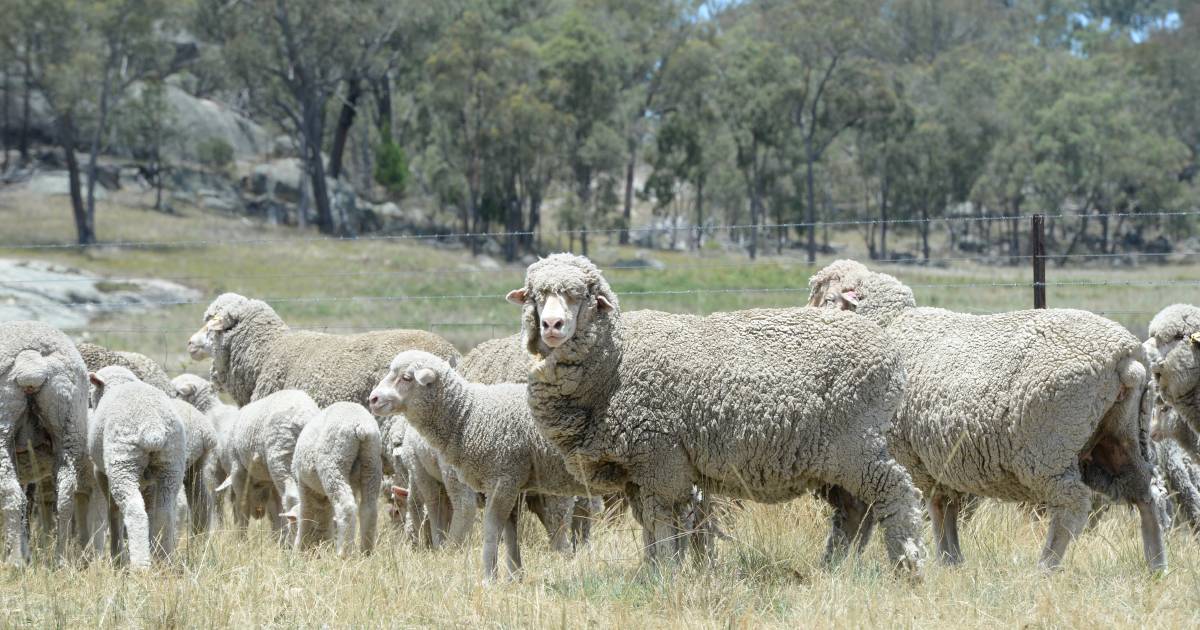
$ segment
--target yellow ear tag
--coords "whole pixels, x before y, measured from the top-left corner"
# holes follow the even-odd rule
[[[1196,332],[1190,336],[1190,340],[1192,344],[1200,345],[1200,332]]]

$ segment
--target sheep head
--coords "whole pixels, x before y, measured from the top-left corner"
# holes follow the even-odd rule
[[[94,408],[99,402],[107,389],[120,384],[139,381],[138,377],[131,371],[123,366],[105,366],[96,372],[89,372],[88,376],[91,384],[91,403]]]
[[[618,299],[597,267],[585,257],[562,253],[538,261],[528,268],[524,287],[509,292],[506,297],[509,302],[522,306],[522,322],[527,348],[532,355],[543,356],[575,337],[577,331],[588,327],[594,319],[613,316],[619,312]]]
[[[1174,304],[1163,309],[1152,320],[1149,327],[1149,333],[1153,341],[1159,360],[1151,359],[1153,365],[1165,359],[1177,346],[1187,341],[1200,331],[1200,307],[1184,304]]]
[[[1200,405],[1200,307],[1178,304],[1163,309],[1151,322],[1150,330],[1158,358],[1151,357],[1151,370],[1157,383],[1159,392],[1163,399],[1181,411],[1186,410],[1195,412]]]
[[[413,399],[427,395],[429,387],[443,377],[441,376],[452,369],[447,362],[427,352],[411,350],[399,353],[389,365],[389,371],[372,391],[368,399],[370,412],[378,416],[388,416],[404,413]]]
[[[857,309],[860,299],[856,287],[859,278],[871,273],[865,266],[855,260],[843,259],[834,262],[815,273],[809,280],[810,295],[807,306],[839,309],[852,311]]]
[[[204,401],[215,395],[210,382],[193,374],[183,374],[172,380],[177,397],[203,411]]]
[[[850,260],[838,260],[811,276],[809,284],[810,288],[809,306],[857,312],[883,326],[887,325],[896,314],[905,309],[915,307],[915,300],[910,288],[891,275],[871,271],[860,263]]]

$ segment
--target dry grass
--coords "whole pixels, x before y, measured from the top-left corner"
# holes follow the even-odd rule
[[[524,523],[526,574],[520,582],[481,587],[478,532],[467,549],[437,553],[411,550],[388,530],[375,556],[339,562],[327,549],[300,557],[280,550],[260,524],[245,538],[228,531],[185,541],[175,561],[146,575],[131,575],[102,561],[69,569],[50,569],[44,560],[24,572],[0,568],[0,621],[3,625],[174,626],[623,626],[686,627],[781,626],[826,627],[899,626],[1195,626],[1200,616],[1200,580],[1196,539],[1182,530],[1170,534],[1171,571],[1152,578],[1143,564],[1135,517],[1119,509],[1075,545],[1062,573],[1043,576],[1035,567],[1045,527],[1007,506],[988,505],[962,531],[968,565],[954,570],[931,566],[924,584],[912,585],[892,577],[876,541],[864,556],[829,571],[818,565],[828,515],[815,500],[798,500],[782,506],[750,506],[724,526],[737,541],[722,543],[716,568],[704,573],[689,566],[661,574],[641,566],[636,527],[626,515],[600,525],[593,544],[569,560],[549,553],[539,526]],[[146,198],[119,193],[99,207],[99,236],[106,241],[210,241],[196,246],[27,250],[11,245],[70,242],[72,230],[65,198],[44,200],[0,190],[0,257],[51,259],[106,275],[174,278],[203,292],[201,303],[101,318],[84,333],[113,348],[143,351],[161,360],[171,373],[208,368],[188,361],[182,349],[209,299],[226,290],[271,299],[292,325],[337,330],[407,326],[433,329],[467,350],[478,341],[515,331],[518,315],[500,296],[521,282],[522,266],[481,269],[458,249],[398,241],[339,242],[188,209],[176,217],[145,210]],[[702,313],[739,308],[794,305],[803,301],[810,268],[791,256],[767,258],[753,265],[735,253],[707,252],[703,257],[655,252],[649,255],[667,266],[662,270],[611,269],[637,253],[601,242],[592,252],[605,266],[625,309],[648,308]],[[1050,304],[1104,311],[1142,335],[1152,313],[1174,301],[1197,301],[1195,287],[1106,286],[1050,288]],[[1028,306],[1028,287],[917,287],[919,302],[964,310],[991,311]],[[968,266],[946,269],[892,268],[909,284],[1025,282],[1029,270]],[[1050,269],[1050,279],[1138,281],[1200,278],[1195,265],[1112,269]],[[771,292],[637,295],[641,291],[686,291],[757,287]],[[222,240],[270,239],[257,246],[223,246]],[[481,295],[480,299],[410,299],[438,295]]]

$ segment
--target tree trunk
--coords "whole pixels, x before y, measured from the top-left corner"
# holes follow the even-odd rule
[[[1020,255],[1021,199],[1014,199],[1012,206],[1011,232],[1010,251],[1010,262],[1014,265],[1018,265]]]
[[[346,98],[342,105],[335,130],[329,161],[329,176],[335,180],[340,179],[343,169],[344,154],[348,135],[356,116],[358,103],[360,99],[362,82],[358,77],[353,75],[347,78],[347,91]]]
[[[392,140],[391,135],[393,131],[393,110],[390,75],[386,74],[373,82],[372,87],[376,105],[376,124],[381,136],[381,140]]]
[[[86,208],[88,223],[94,226],[95,216],[95,187],[97,182],[98,158],[104,134],[107,130],[107,122],[113,70],[112,66],[116,56],[114,51],[110,56],[110,60],[104,71],[100,96],[98,116],[90,145],[87,169],[87,185]]]
[[[884,175],[881,185],[880,214],[881,225],[880,226],[880,257],[883,261],[888,259],[887,238],[889,224],[888,203],[890,188],[888,176]]]
[[[24,62],[22,117],[18,147],[21,163],[26,165],[29,161],[29,135],[31,108],[31,94],[33,86],[32,64],[29,51],[33,44],[31,37],[26,39],[26,48]],[[72,130],[72,142],[74,134]]]
[[[923,258],[927,263],[930,257],[929,240],[930,224],[928,214],[928,203],[922,203],[921,217],[922,219],[921,226],[922,252]]]
[[[623,221],[619,236],[619,244],[628,245],[630,240],[629,231],[631,224],[632,209],[637,152],[637,144],[631,140],[628,148],[629,152],[626,166],[623,208]]]
[[[64,157],[67,165],[69,181],[69,191],[77,234],[77,242],[81,245],[89,245],[95,243],[94,223],[89,220],[81,191],[80,172],[79,165],[75,155],[75,132],[73,119],[69,117],[59,120],[59,139],[64,152]]]
[[[334,234],[336,230],[332,212],[324,165],[321,155],[321,140],[323,136],[323,118],[321,108],[310,99],[304,105],[304,111],[307,160],[311,183],[313,202],[317,211],[317,228],[323,234]]]
[[[3,75],[2,97],[3,101],[0,116],[0,139],[3,143],[3,160],[0,166],[0,172],[7,172],[9,166],[11,129],[10,120],[10,82],[8,74]]]
[[[816,158],[813,151],[811,133],[805,139],[807,198],[806,216],[807,230],[807,261],[810,265],[815,263],[816,253],[816,226],[814,180],[814,162]]]
[[[527,229],[529,233],[526,237],[526,249],[532,249],[541,250],[540,234],[539,230],[540,226],[540,208],[542,201],[540,187],[534,186],[529,193],[529,215]]]
[[[699,251],[702,250],[703,242],[704,208],[703,203],[704,199],[703,195],[704,191],[705,179],[704,175],[699,175],[695,183],[696,195],[695,207],[696,209],[696,223],[695,250]]]
[[[1108,250],[1109,238],[1109,219],[1107,210],[1101,206],[1099,213],[1099,217],[1101,226],[1101,245],[1100,249],[1101,253],[1106,253]]]
[[[162,210],[163,185],[164,169],[162,164],[161,157],[157,157],[154,161],[154,176],[156,195],[154,210],[158,211]]]

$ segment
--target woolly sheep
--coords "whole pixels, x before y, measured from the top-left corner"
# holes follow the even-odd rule
[[[177,396],[203,413],[211,423],[215,432],[215,445],[212,452],[206,461],[203,477],[208,488],[212,489],[211,494],[212,522],[218,528],[223,522],[222,502],[228,491],[216,492],[215,488],[232,472],[232,454],[230,447],[233,429],[237,422],[238,412],[237,407],[223,403],[211,383],[204,378],[191,374],[183,374],[172,380]]]
[[[1150,409],[1143,349],[1136,339],[1118,324],[1088,312],[1062,309],[1020,311],[987,316],[956,313],[938,308],[917,308],[910,289],[889,275],[872,272],[856,261],[840,260],[817,272],[810,280],[810,306],[852,310],[884,326],[899,349],[908,378],[889,439],[892,451],[927,495],[940,559],[949,563],[962,562],[957,533],[957,510],[963,493],[1048,505],[1053,519],[1039,565],[1049,570],[1060,566],[1068,545],[1087,524],[1093,488],[1112,498],[1133,503],[1140,512],[1145,560],[1155,571],[1167,565],[1153,486],[1153,471],[1148,432]]]
[[[485,385],[468,382],[444,360],[423,351],[405,351],[397,355],[390,365],[390,370],[370,395],[371,412],[380,415],[404,414],[406,419],[459,473],[460,478],[476,490],[485,494],[483,563],[485,580],[495,579],[498,548],[502,530],[508,551],[508,569],[515,574],[521,565],[517,534],[518,503],[524,490],[566,497],[587,494],[587,489],[566,470],[562,456],[539,434],[526,402],[525,387],[518,384]],[[561,510],[563,531],[572,510]]]
[[[165,392],[170,396],[175,396],[175,391],[170,378],[162,367],[152,359],[142,354],[134,352],[114,351],[99,345],[86,342],[81,342],[76,345],[86,365],[89,372],[95,372],[104,367],[114,365],[125,367],[135,374],[140,380]]]
[[[109,366],[90,374],[97,402],[88,431],[88,451],[92,461],[97,485],[109,503],[108,524],[111,550],[114,558],[118,555],[123,523],[131,568],[142,570],[150,566],[152,545],[156,556],[162,558],[172,553],[176,536],[176,517],[175,502],[183,483],[187,453],[187,436],[185,426],[170,398],[160,390],[139,380],[132,372],[122,366]]]
[[[216,490],[234,488],[235,506],[234,514],[238,524],[244,526],[250,516],[265,509],[269,511],[273,528],[281,533],[281,540],[290,544],[294,537],[293,528],[279,520],[278,514],[290,511],[299,500],[299,491],[292,469],[294,452],[299,434],[309,419],[320,410],[309,395],[300,390],[282,390],[246,405],[240,409],[237,423],[234,428],[230,444],[232,454],[230,475]],[[268,505],[263,506],[258,500],[265,493]]]
[[[573,500],[563,497],[552,496],[542,497],[529,491],[525,496],[525,505],[539,520],[549,535],[551,547],[558,551],[570,551],[573,547],[586,543],[589,537],[592,521],[604,511],[601,497],[578,497]],[[526,383],[532,359],[526,350],[521,332],[505,337],[486,341],[479,344],[466,355],[458,367],[458,371],[469,381],[487,385],[505,383]],[[561,527],[564,519],[568,519],[569,528]]]
[[[295,548],[302,549],[328,536],[330,528],[334,529],[336,553],[342,557],[347,556],[353,545],[356,517],[360,523],[361,547],[364,553],[371,553],[375,542],[378,504],[382,476],[381,437],[378,422],[362,406],[355,403],[337,402],[321,411],[306,424],[298,438],[293,459],[293,472],[299,487],[299,502],[285,515],[297,528]]]
[[[205,311],[203,325],[193,338],[203,340],[196,345],[213,356],[212,381],[231,395],[236,403],[243,406],[277,391],[292,389],[304,390],[319,405],[326,406],[339,401],[354,402],[365,405],[370,390],[386,371],[386,365],[395,354],[406,349],[424,349],[455,363],[459,353],[449,342],[431,333],[412,330],[379,331],[353,335],[336,335],[290,329],[267,303],[234,294],[222,294]]]
[[[1149,332],[1154,341],[1159,358],[1152,367],[1159,394],[1194,431],[1200,432],[1200,307],[1182,304],[1167,306],[1151,320]]]
[[[406,506],[407,512],[406,531],[411,542],[420,543],[422,535],[426,535],[429,546],[436,549],[447,543],[456,547],[464,542],[473,524],[477,507],[476,493],[459,479],[458,472],[442,459],[442,455],[413,427],[404,422],[405,430],[400,456],[409,484]],[[403,416],[393,416],[394,423]]]
[[[880,515],[890,562],[919,576],[923,562],[918,494],[905,470],[889,455],[884,435],[903,386],[903,370],[898,356],[881,328],[855,315],[806,309],[756,309],[701,317],[646,311],[623,314],[606,280],[588,258],[558,253],[529,266],[524,287],[508,293],[508,300],[523,306],[522,322],[528,350],[536,359],[529,378],[528,400],[542,433],[561,451],[572,474],[591,491],[624,492],[643,530],[646,553],[653,559],[676,555],[675,540],[695,486],[706,493],[771,502],[787,501],[823,484],[841,484]]]
[[[68,541],[72,517],[84,523],[87,507],[80,485],[86,439],[88,396],[87,371],[82,357],[66,335],[44,323],[28,321],[0,322],[0,482],[0,506],[5,520],[4,531],[9,563],[16,566],[24,565],[29,559],[25,488],[18,473],[21,458],[52,455],[53,468],[50,481],[54,486],[58,557],[63,559]],[[34,448],[23,453],[16,441],[21,441]],[[86,534],[80,527],[80,538],[85,540]]]
[[[189,402],[177,398],[171,400],[184,425],[187,445],[183,490],[186,497],[187,512],[192,532],[199,533],[208,530],[212,525],[214,501],[212,491],[214,487],[210,469],[210,461],[217,458],[218,437],[215,427],[210,418]]]

